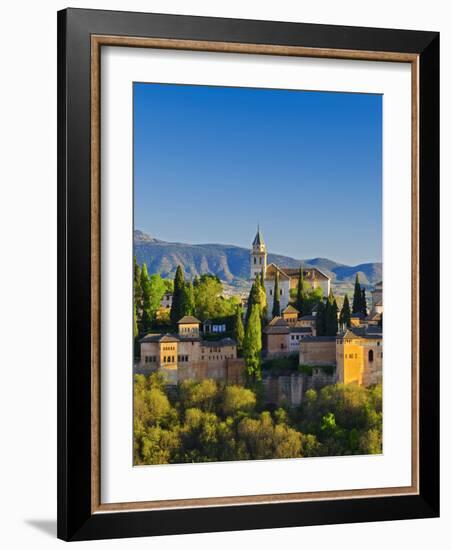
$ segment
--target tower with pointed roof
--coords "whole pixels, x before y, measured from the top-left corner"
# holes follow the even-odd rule
[[[263,276],[266,277],[267,259],[267,253],[266,246],[264,242],[262,234],[258,225],[256,235],[252,244],[252,247],[250,255],[250,276],[251,280],[255,279],[256,275],[260,275],[263,271]]]

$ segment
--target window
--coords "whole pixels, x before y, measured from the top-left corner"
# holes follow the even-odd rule
[[[254,266],[256,263],[256,257],[254,257]]]
[[[272,297],[273,292],[271,288],[270,290],[270,294]]]
[[[260,256],[259,260],[260,266],[262,263],[262,259]]]
[[[374,358],[374,354],[373,350],[369,350],[368,354],[368,358],[369,362],[373,362]]]

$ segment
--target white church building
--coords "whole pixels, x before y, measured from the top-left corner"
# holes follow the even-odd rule
[[[250,253],[250,278],[253,281],[257,275],[263,274],[266,289],[268,318],[271,319],[274,300],[274,287],[277,271],[279,276],[280,309],[282,311],[288,306],[290,299],[290,289],[297,289],[300,271],[300,266],[296,268],[287,268],[278,266],[273,263],[267,264],[267,249],[260,228],[258,228],[252,246]],[[311,267],[303,268],[303,277],[305,288],[321,288],[323,291],[323,296],[328,297],[330,293],[330,277],[317,268]]]

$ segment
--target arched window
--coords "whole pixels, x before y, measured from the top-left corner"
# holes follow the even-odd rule
[[[374,358],[374,354],[373,350],[369,350],[368,354],[368,358],[369,362],[373,362]]]

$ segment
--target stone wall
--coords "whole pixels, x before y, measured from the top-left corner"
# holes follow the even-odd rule
[[[327,374],[320,368],[313,370],[311,375],[303,373],[293,373],[290,375],[270,375],[263,378],[263,384],[265,395],[265,400],[267,404],[284,405],[295,407],[301,404],[305,392],[310,389],[320,390],[322,387],[336,383],[336,376],[335,371],[331,374]]]
[[[231,384],[240,384],[244,383],[244,375],[245,365],[243,359],[229,359],[224,363],[214,364],[200,361],[196,363],[179,364],[177,376],[179,382],[190,379],[200,381],[206,378],[214,379],[214,380]]]
[[[309,341],[308,339],[300,340],[299,351],[299,365],[319,366],[334,365],[336,362],[336,343],[335,339],[321,339]]]
[[[329,374],[321,368],[312,368],[312,375],[304,375],[304,394],[307,390],[312,389],[319,390],[324,387],[328,385],[336,384],[337,380],[336,369],[334,369],[333,373]]]
[[[272,403],[278,405],[298,406],[302,402],[303,389],[304,385],[302,373],[294,373],[290,375],[272,376],[265,377],[263,380],[263,385],[265,393],[265,401],[268,403]]]

